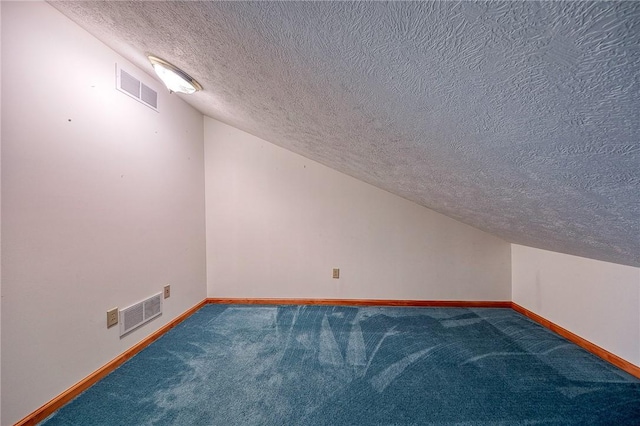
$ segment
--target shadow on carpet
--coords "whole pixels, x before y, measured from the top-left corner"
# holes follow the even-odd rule
[[[561,425],[607,424],[616,425],[640,425],[640,381],[533,322],[510,309],[345,307],[341,306],[269,306],[207,305],[40,424],[49,425],[410,425],[437,424],[478,425],[556,424]]]

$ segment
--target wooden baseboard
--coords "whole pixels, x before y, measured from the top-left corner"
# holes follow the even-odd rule
[[[511,308],[511,301],[460,301],[426,300],[402,300],[380,299],[312,299],[266,298],[209,298],[205,301],[210,304],[249,304],[253,305],[257,304],[272,305],[324,305],[347,306],[382,306],[405,307],[472,307],[495,308]]]
[[[39,408],[15,424],[15,426],[30,426],[35,425],[46,418],[94,384],[106,376],[114,370],[171,329],[183,321],[207,303],[205,299],[199,303],[171,321],[146,338],[141,341],[111,361]]]
[[[612,364],[635,377],[640,378],[640,367],[633,364],[606,350],[579,336],[539,315],[521,306],[514,302],[511,303],[513,309],[518,312],[559,335],[576,344],[591,353]]]

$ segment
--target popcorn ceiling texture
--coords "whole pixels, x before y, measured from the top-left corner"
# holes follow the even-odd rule
[[[56,2],[51,4],[138,66],[152,72],[144,53],[153,53],[180,66],[203,84],[205,91],[184,99],[203,113],[342,172],[514,243],[640,267],[640,3],[631,2],[404,2],[382,3],[329,2]]]

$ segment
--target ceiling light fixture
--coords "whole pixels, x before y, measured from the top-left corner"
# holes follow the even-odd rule
[[[194,93],[197,91],[202,90],[202,86],[194,79],[185,72],[172,64],[160,58],[150,55],[148,58],[159,78],[164,82],[170,93],[176,92],[188,94]]]

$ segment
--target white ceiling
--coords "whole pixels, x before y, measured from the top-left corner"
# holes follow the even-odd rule
[[[204,85],[205,90],[185,99],[205,114],[357,178],[514,243],[640,267],[640,2],[402,2],[380,3],[328,2],[54,2],[53,6],[134,63],[152,72],[144,53],[153,53],[181,67]]]

